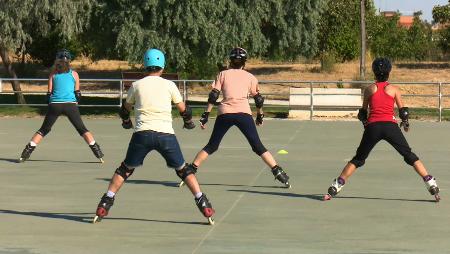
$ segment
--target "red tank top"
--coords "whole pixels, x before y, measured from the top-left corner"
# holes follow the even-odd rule
[[[380,82],[376,83],[377,91],[370,97],[369,102],[370,113],[369,114],[368,123],[381,122],[392,122],[397,123],[394,113],[394,97],[392,97],[385,92],[385,87],[390,84],[387,82]]]

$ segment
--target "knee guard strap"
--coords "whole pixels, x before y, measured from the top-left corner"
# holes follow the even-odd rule
[[[134,168],[129,168],[122,162],[120,166],[116,169],[115,173],[121,176],[126,180],[133,174],[134,170]]]
[[[353,164],[357,167],[357,168],[363,166],[365,164],[365,160],[359,160],[355,158],[354,158],[349,162]]]
[[[419,160],[419,159],[416,154],[415,154],[412,152],[410,153],[409,154],[404,156],[404,161],[409,165],[413,166],[415,162]]]
[[[186,177],[197,172],[197,167],[196,167],[192,164],[186,164],[183,168],[179,170],[175,170],[176,173],[178,177],[184,181]]]

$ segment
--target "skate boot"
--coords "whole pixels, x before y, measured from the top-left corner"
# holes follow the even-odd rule
[[[187,164],[187,167],[191,167],[190,168],[194,173],[195,174],[197,173],[198,167],[196,166],[192,163],[191,164]],[[181,180],[178,185],[178,187],[181,187],[185,185],[185,182],[182,180]]]
[[[271,171],[275,177],[275,179],[279,181],[284,184],[286,188],[291,188],[291,186],[289,183],[289,177],[283,170],[280,166],[277,165],[273,167]]]
[[[423,178],[426,186],[431,195],[434,195],[436,202],[438,202],[440,201],[439,188],[437,185],[436,180],[433,176],[429,175],[428,175]]]
[[[96,211],[96,215],[93,220],[93,223],[100,222],[104,217],[108,215],[108,213],[114,202],[114,197],[112,198],[108,197],[105,192],[105,194],[102,197],[99,203]]]
[[[208,219],[208,223],[211,225],[214,225],[214,221],[212,217],[214,215],[215,211],[212,207],[211,203],[209,201],[204,193],[203,193],[201,197],[197,199],[198,198],[195,198],[195,202],[201,213]]]
[[[335,178],[332,184],[328,189],[328,193],[326,194],[325,195],[323,199],[324,201],[329,200],[333,197],[335,196],[341,191],[345,184],[345,180],[342,178],[340,177],[336,179]]]
[[[24,162],[29,159],[29,158],[36,147],[37,146],[32,146],[29,144],[28,143],[22,152],[21,156],[18,161],[19,162]]]
[[[89,146],[94,154],[100,161],[102,163],[104,163],[104,160],[103,159],[104,155],[101,150],[100,147],[97,142],[92,145],[89,145]]]

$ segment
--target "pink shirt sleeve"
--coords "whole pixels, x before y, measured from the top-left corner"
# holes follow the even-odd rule
[[[220,72],[217,76],[215,80],[212,84],[212,88],[216,89],[220,91],[222,90],[222,86],[224,82],[224,76],[223,72]]]

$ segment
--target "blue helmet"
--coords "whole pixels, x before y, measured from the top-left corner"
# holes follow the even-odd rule
[[[163,69],[165,66],[165,58],[164,53],[157,49],[150,49],[146,51],[144,55],[144,66],[145,68],[150,67],[159,67]]]

